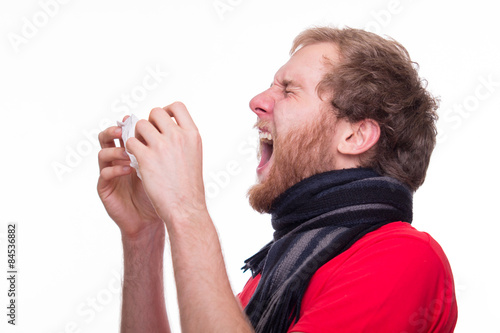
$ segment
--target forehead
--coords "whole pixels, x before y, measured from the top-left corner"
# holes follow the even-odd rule
[[[332,43],[319,43],[306,46],[294,53],[286,64],[279,69],[274,78],[279,82],[287,82],[291,81],[302,86],[315,86],[322,78],[327,69],[326,64],[334,62],[332,63],[338,62],[338,57],[339,59],[337,48]]]

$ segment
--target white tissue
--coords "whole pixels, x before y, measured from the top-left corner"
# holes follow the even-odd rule
[[[122,139],[125,145],[125,149],[131,161],[130,166],[136,169],[137,175],[142,181],[142,178],[139,170],[139,166],[136,157],[132,154],[127,151],[126,144],[127,140],[131,137],[135,137],[135,126],[139,119],[133,114],[123,122],[117,121],[118,126],[122,128]]]

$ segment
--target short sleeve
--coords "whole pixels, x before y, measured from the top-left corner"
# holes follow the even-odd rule
[[[416,231],[408,223],[391,223],[376,231],[366,235],[349,249],[326,264],[317,271],[311,281],[302,301],[299,321],[290,328],[289,332],[304,332],[308,333],[325,332],[399,332],[453,332],[457,318],[457,310],[452,273],[447,259],[441,247],[428,234]]]

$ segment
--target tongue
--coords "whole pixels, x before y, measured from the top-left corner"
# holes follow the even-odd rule
[[[262,143],[261,156],[261,158],[258,168],[261,168],[265,166],[269,161],[272,155],[273,151],[273,146],[269,144],[265,143]]]

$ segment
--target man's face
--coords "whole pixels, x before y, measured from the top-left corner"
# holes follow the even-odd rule
[[[261,212],[267,212],[273,200],[291,186],[303,179],[317,173],[331,170],[335,168],[335,143],[337,139],[334,132],[335,118],[327,103],[318,97],[316,88],[326,71],[326,56],[333,62],[338,62],[337,49],[331,44],[321,43],[307,46],[297,51],[283,67],[279,69],[270,88],[253,98],[250,102],[250,108],[258,115],[258,121],[256,125],[260,134],[260,162],[257,168],[258,183],[249,190],[249,199],[253,208]]]

